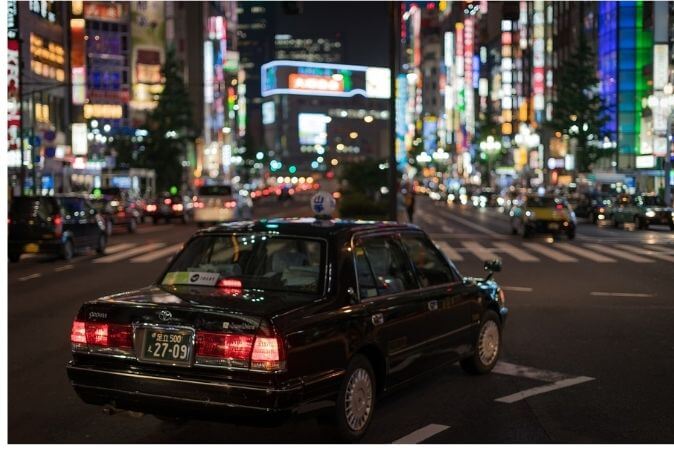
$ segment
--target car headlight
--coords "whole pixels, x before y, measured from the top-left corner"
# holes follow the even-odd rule
[[[646,216],[650,218],[655,217],[656,214],[655,211],[651,210],[647,210],[645,214]]]
[[[535,213],[532,211],[527,210],[524,215],[530,219],[535,219]]]

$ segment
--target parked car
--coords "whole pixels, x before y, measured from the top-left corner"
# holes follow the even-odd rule
[[[674,231],[674,209],[665,205],[661,197],[654,194],[643,194],[641,195],[621,195],[612,206],[609,212],[610,219],[614,227],[618,227],[620,224],[629,222],[634,224],[638,229],[648,229],[649,226],[654,224],[667,225]]]
[[[196,232],[153,285],[134,291],[104,297],[82,304],[71,329],[72,360],[67,364],[67,374],[78,395],[84,402],[172,417],[202,417],[219,420],[238,420],[251,415],[254,421],[320,408],[320,416],[330,418],[343,440],[358,441],[367,431],[380,396],[418,376],[459,361],[466,372],[476,374],[491,372],[500,355],[502,331],[508,313],[502,288],[490,278],[467,278],[437,249],[425,233],[414,225],[305,219],[272,219],[264,221],[227,223]],[[500,270],[500,261],[484,265],[490,271]]]
[[[513,234],[521,234],[524,238],[529,237],[536,233],[551,233],[557,235],[561,233],[565,233],[569,239],[574,239],[576,231],[576,220],[574,212],[568,204],[565,199],[557,196],[529,196],[523,202],[513,206],[509,213],[510,217],[510,223]]]
[[[194,202],[194,219],[201,228],[206,224],[239,220],[242,219],[248,219],[252,217],[252,202],[249,197],[241,197],[235,192],[231,185],[223,184],[219,185],[202,186],[198,189],[197,196]],[[265,195],[269,195],[270,190],[266,188],[263,192],[267,191]]]
[[[130,233],[135,233],[138,224],[142,221],[143,210],[139,207],[138,200],[132,197],[128,192],[116,187],[108,188],[96,188],[92,190],[91,201],[97,211],[104,219],[108,236],[111,235],[114,228],[124,228]]]
[[[105,252],[107,237],[104,221],[87,199],[80,196],[69,195],[51,196],[25,196],[12,198],[8,218],[8,252],[10,261],[17,262],[23,253],[55,254],[68,261],[79,251],[90,248],[101,254]]]
[[[194,209],[194,203],[190,197],[185,195],[172,195],[168,193],[164,193],[155,200],[147,203],[145,211],[146,216],[152,217],[152,222],[156,225],[161,220],[168,224],[171,220],[177,219],[184,223],[186,223],[193,219]]]

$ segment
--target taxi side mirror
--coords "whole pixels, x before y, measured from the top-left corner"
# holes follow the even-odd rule
[[[484,270],[489,272],[486,278],[487,280],[491,278],[492,277],[494,272],[500,272],[502,268],[502,264],[501,260],[495,259],[496,260],[489,261],[485,261],[484,266]]]

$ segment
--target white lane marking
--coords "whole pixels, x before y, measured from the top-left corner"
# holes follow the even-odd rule
[[[565,379],[545,385],[524,390],[510,395],[495,399],[495,401],[509,404],[537,395],[572,386],[594,380],[594,378],[583,376]]]
[[[75,266],[71,265],[66,265],[64,266],[58,267],[54,269],[55,272],[59,272],[72,269]]]
[[[507,286],[506,286],[501,286],[501,288],[507,291],[520,292],[532,292],[533,290],[532,288],[528,287]]]
[[[150,227],[137,228],[136,233],[139,234],[144,234],[156,232],[161,231],[163,231],[169,228],[171,228],[175,225],[170,224],[166,224],[164,225],[160,225],[154,226],[154,225]]]
[[[152,251],[156,249],[165,245],[164,243],[154,243],[145,245],[111,255],[98,258],[93,260],[94,263],[107,263],[116,262],[140,254]]]
[[[415,444],[420,443],[424,441],[434,435],[444,431],[450,428],[449,426],[436,424],[430,424],[411,433],[397,440],[393,441],[394,444]]]
[[[134,246],[134,244],[128,243],[122,243],[124,244],[119,244],[106,247],[106,249],[105,250],[107,254],[110,254],[125,250]]]
[[[585,244],[586,247],[591,248],[597,251],[616,257],[625,259],[633,262],[640,263],[653,263],[656,261],[632,254],[628,252],[599,244]]]
[[[449,244],[445,242],[436,242],[436,244],[439,248],[450,260],[455,261],[461,261],[465,258],[461,255],[453,248]]]
[[[499,250],[497,251],[503,252],[522,262],[536,262],[540,261],[538,258],[506,242],[494,242],[493,245]]]
[[[636,293],[614,292],[601,292],[595,291],[590,293],[591,296],[598,296],[621,297],[632,297],[649,298],[655,295],[643,293]]]
[[[489,260],[498,259],[497,255],[490,250],[484,247],[478,243],[474,241],[464,241],[464,247],[469,251],[475,255],[478,259],[485,260]]]
[[[572,253],[599,263],[613,263],[617,260],[608,257],[588,250],[581,247],[576,246],[566,243],[560,243],[556,245],[561,248],[567,252]]]
[[[579,261],[575,258],[560,252],[556,250],[554,250],[554,246],[550,246],[544,245],[537,243],[523,243],[523,245],[530,249],[558,262],[575,262]]]
[[[40,277],[43,275],[40,273],[36,273],[26,276],[22,277],[17,280],[21,281],[25,281],[36,278]]]
[[[179,242],[179,244],[172,245],[149,253],[148,254],[136,257],[130,260],[130,262],[135,263],[145,263],[153,261],[168,255],[172,255],[182,248],[183,244]]]
[[[549,382],[554,382],[569,378],[568,376],[562,373],[525,366],[515,364],[501,361],[499,361],[493,369],[493,372],[505,375],[514,376]]]
[[[665,253],[653,250],[650,250],[634,246],[626,245],[621,245],[619,244],[614,246],[627,251],[637,253],[666,261],[670,262],[674,262],[674,256],[671,256]]]
[[[475,230],[479,231],[491,237],[499,237],[502,236],[485,227],[474,223],[466,219],[457,216],[456,214],[453,215],[444,215],[448,218]]]

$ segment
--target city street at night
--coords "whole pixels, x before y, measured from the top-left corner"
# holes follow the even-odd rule
[[[674,168],[674,1],[422,0],[362,1],[218,1],[0,0],[0,17],[7,30],[7,46],[1,57],[7,73],[7,147],[0,151],[0,219],[7,224],[0,237],[6,306],[0,325],[5,331],[0,443],[45,445],[242,444],[440,444],[444,445],[674,444]]]
[[[420,198],[417,221],[466,276],[482,276],[482,261],[496,256],[503,260],[503,272],[494,275],[504,288],[511,316],[504,332],[503,357],[491,375],[474,378],[465,375],[457,365],[437,371],[382,399],[377,405],[377,414],[363,442],[388,443],[404,438],[431,443],[578,443],[671,442],[674,413],[668,400],[674,394],[667,363],[674,349],[668,336],[673,317],[671,266],[674,261],[674,233],[665,228],[648,231],[618,230],[581,223],[576,241],[549,242],[545,237],[524,241],[521,236],[510,236],[506,218],[497,211],[454,208]],[[9,440],[16,443],[286,443],[331,442],[312,417],[298,418],[280,426],[264,428],[199,421],[168,425],[150,415],[123,413],[108,416],[102,408],[81,403],[70,386],[63,365],[71,353],[66,331],[82,300],[145,286],[159,277],[171,252],[196,230],[193,225],[144,225],[138,229],[138,235],[114,234],[106,256],[82,255],[68,264],[43,258],[25,259],[10,268],[9,276]],[[261,215],[308,215],[310,210],[302,201],[283,209],[271,202],[255,211]]]

